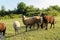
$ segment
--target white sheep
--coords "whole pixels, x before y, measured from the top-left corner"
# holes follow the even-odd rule
[[[17,31],[19,34],[20,25],[19,21],[14,21],[13,26],[16,34]]]

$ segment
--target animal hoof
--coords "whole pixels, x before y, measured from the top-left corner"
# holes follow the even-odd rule
[[[44,30],[49,30],[47,28]]]
[[[26,30],[25,32],[27,32]]]

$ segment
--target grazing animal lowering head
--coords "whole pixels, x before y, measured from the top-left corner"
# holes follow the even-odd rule
[[[20,24],[19,21],[14,21],[13,26],[16,34],[17,31],[19,33]]]

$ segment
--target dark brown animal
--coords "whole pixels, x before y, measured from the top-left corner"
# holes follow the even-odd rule
[[[54,29],[54,23],[55,21],[54,16],[48,16],[44,14],[40,15],[43,17],[43,24],[45,24],[46,28],[47,31],[48,25],[49,22],[51,24],[50,28],[52,28],[52,24]],[[42,28],[43,28],[43,27],[42,26]]]
[[[0,23],[0,33],[3,33],[3,37],[5,35],[6,27],[4,23]]]

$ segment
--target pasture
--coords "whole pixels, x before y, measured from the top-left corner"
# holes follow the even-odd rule
[[[6,32],[6,34],[4,39],[2,40],[60,40],[60,17],[55,17],[55,21],[56,21],[54,30],[53,28],[51,29],[49,29],[50,27],[50,25],[48,26],[48,30],[38,28],[40,29],[38,30],[31,30],[30,32],[29,27],[27,32],[25,32],[25,26],[23,25],[22,18],[12,19],[10,19],[0,20],[0,22],[2,22],[6,24],[6,29],[7,27]],[[15,32],[13,27],[13,23],[15,20],[19,21],[21,26],[20,31],[19,29],[20,33],[16,35],[15,36]]]

